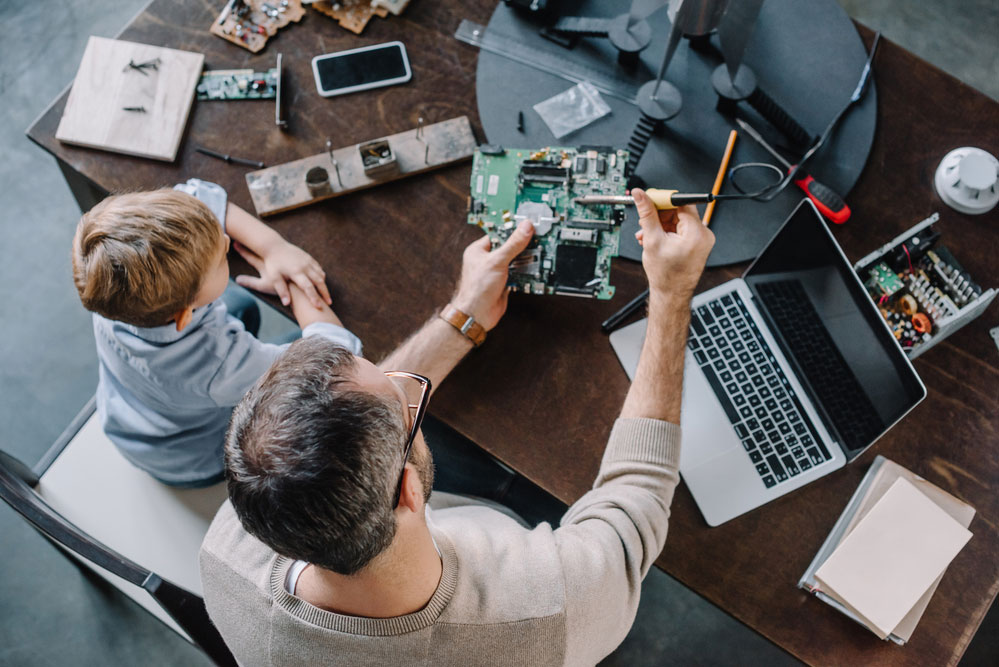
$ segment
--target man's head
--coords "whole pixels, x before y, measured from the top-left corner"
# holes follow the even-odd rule
[[[319,336],[310,336],[291,345],[234,410],[225,445],[229,498],[245,529],[280,554],[342,574],[355,574],[391,545],[398,524],[394,502],[410,421],[407,397],[400,387],[371,363]],[[410,469],[418,474],[423,503],[429,498],[434,473],[429,451],[419,435],[409,457]],[[405,488],[411,489],[415,478],[407,473]]]
[[[220,296],[228,281],[228,237],[223,234],[218,221],[206,205],[188,194],[168,189],[110,196],[81,217],[74,239],[72,256],[74,280],[84,307],[107,318],[143,327],[161,326],[175,320],[182,329],[192,309],[211,302]]]

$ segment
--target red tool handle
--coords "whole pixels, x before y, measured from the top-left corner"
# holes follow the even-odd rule
[[[795,180],[795,184],[802,190],[815,205],[822,215],[835,224],[843,224],[848,220],[851,214],[851,210],[842,198],[837,193],[827,186],[817,181],[810,175],[806,174],[803,178]]]

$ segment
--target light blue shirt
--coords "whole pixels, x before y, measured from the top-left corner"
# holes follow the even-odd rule
[[[223,472],[223,440],[233,408],[287,346],[264,343],[245,330],[242,322],[227,313],[224,303],[217,301],[195,311],[192,322],[179,333],[173,323],[158,327],[142,328],[92,315],[99,362],[97,409],[104,431],[130,462],[166,483],[182,484],[211,478]],[[362,342],[347,329],[328,323],[314,323],[303,329],[303,336],[323,335],[359,356],[362,352]]]
[[[229,315],[221,299],[194,311],[191,323],[179,333],[174,323],[148,329],[92,315],[99,365],[99,380],[96,398],[98,414],[106,434],[130,462],[166,483],[181,484],[203,481],[223,472],[223,441],[233,407],[288,346],[263,343],[247,331],[241,321]],[[205,201],[224,225],[226,193],[217,185],[193,179],[176,187]],[[328,323],[314,323],[303,329],[303,336],[322,335],[360,356],[362,352],[361,340],[345,328]]]

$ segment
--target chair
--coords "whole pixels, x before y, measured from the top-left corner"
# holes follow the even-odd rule
[[[175,489],[161,484],[127,462],[103,433],[97,418],[93,398],[33,470],[0,449],[0,497],[47,538],[112,583],[186,639],[198,646],[218,665],[237,665],[234,659],[206,613],[198,569],[197,552],[213,516],[225,498],[224,483],[205,489]]]

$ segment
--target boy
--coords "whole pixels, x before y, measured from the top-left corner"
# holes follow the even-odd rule
[[[229,279],[227,254],[231,237],[237,250],[261,275],[236,277],[237,284],[280,296],[285,306],[290,304],[304,336],[322,335],[360,355],[362,342],[344,327],[331,308],[323,270],[313,258],[242,209],[228,203],[225,191],[215,184],[193,179],[172,189],[110,196],[81,217],[73,243],[74,280],[84,306],[92,312],[99,363],[97,409],[105,432],[129,461],[165,484],[184,487],[204,487],[223,480],[222,444],[232,408],[286,347],[259,342],[227,309],[221,298]]]

